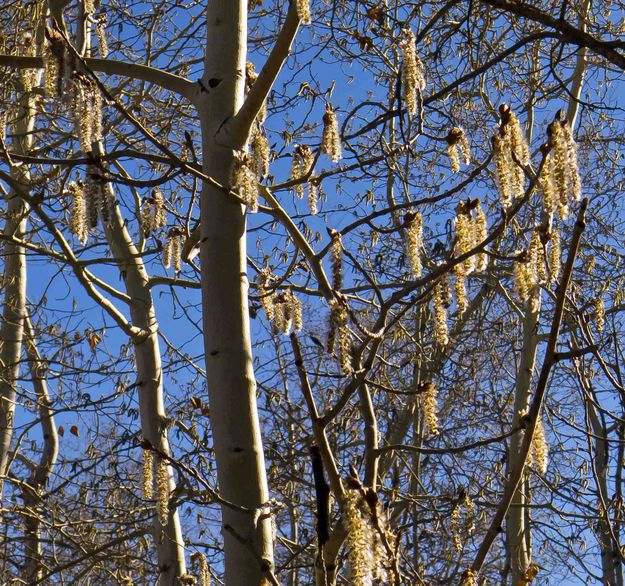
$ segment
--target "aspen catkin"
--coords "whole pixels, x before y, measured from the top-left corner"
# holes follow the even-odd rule
[[[70,232],[76,236],[81,244],[85,244],[88,238],[87,212],[87,208],[85,200],[85,195],[82,183],[76,182],[71,182],[68,189],[72,197],[72,204],[70,220]]]
[[[298,17],[303,25],[311,25],[310,0],[296,0],[296,6]]]
[[[342,252],[342,241],[341,234],[336,231],[331,231],[332,245],[332,266],[333,288],[337,290],[341,289],[343,285]]]
[[[351,571],[351,578],[350,583],[356,586],[372,586],[374,570],[376,563],[373,554],[374,535],[368,513],[365,508],[367,505],[359,491],[351,489],[345,495],[344,519],[347,532],[346,540],[348,549],[347,555]]]
[[[323,119],[323,128],[321,148],[322,152],[328,156],[332,162],[336,163],[341,159],[342,155],[341,141],[337,118],[333,108],[328,102]]]
[[[487,239],[488,235],[487,219],[482,207],[481,203],[478,199],[477,205],[475,210],[476,212],[473,224],[473,247],[477,246],[483,243]],[[488,262],[488,256],[485,252],[481,252],[476,255],[475,266],[475,270],[478,272],[482,272],[487,268]]]
[[[424,419],[426,427],[431,435],[435,435],[439,433],[438,407],[437,402],[437,390],[436,385],[432,382],[430,382],[425,384],[422,400]]]
[[[205,556],[198,552],[191,555],[192,562],[196,565],[198,571],[199,577],[199,586],[210,586],[211,583],[210,570],[208,563]]]
[[[447,309],[449,305],[449,294],[447,277],[443,277],[437,283],[434,288],[432,317],[433,321],[433,337],[435,342],[441,346],[445,346],[449,343],[449,338],[447,320]]]
[[[450,160],[452,172],[457,173],[460,169],[461,156],[462,158],[462,162],[467,166],[470,162],[470,147],[465,133],[463,129],[458,127],[454,127],[449,132],[446,139],[447,141],[447,149]]]
[[[403,103],[404,107],[410,116],[414,115],[417,111],[418,103],[418,94],[424,90],[425,86],[425,80],[423,70],[423,65],[416,53],[415,40],[415,36],[411,29],[405,29],[401,32],[403,37],[400,46],[402,55],[401,76],[401,82]]]
[[[597,331],[601,332],[603,330],[605,323],[605,308],[603,300],[601,296],[597,296],[594,301],[594,306],[595,324]]]
[[[537,469],[543,474],[547,473],[549,448],[546,438],[546,435],[542,419],[540,415],[537,421],[531,443],[532,460],[536,465]]]
[[[314,156],[308,146],[304,145],[295,145],[293,153],[291,169],[291,175],[292,179],[297,180],[307,176],[311,172],[314,161]],[[302,198],[304,194],[304,184],[301,182],[294,186],[294,190],[297,197]],[[309,190],[310,188],[310,181],[309,183]]]
[[[160,456],[158,457],[157,474],[155,484],[157,493],[158,507],[158,516],[160,524],[164,527],[168,525],[169,509],[169,487],[168,468],[166,460]]]
[[[106,28],[107,18],[106,14],[103,14],[98,17],[96,27],[96,32],[97,34],[100,52],[100,56],[103,58],[107,57],[109,52],[107,40],[106,35]]]
[[[242,151],[235,151],[233,166],[231,176],[231,188],[237,190],[242,200],[248,208],[250,212],[255,213],[258,209],[258,182],[257,177],[251,168],[251,162],[249,154]]]
[[[251,145],[252,151],[252,168],[257,177],[261,179],[265,178],[268,174],[269,170],[270,152],[269,143],[266,136],[261,130],[257,130],[254,134]]]
[[[420,213],[407,213],[405,219],[406,255],[409,261],[413,277],[417,278],[421,277],[423,268],[421,257],[421,251],[423,247],[423,219]]]
[[[152,451],[149,448],[142,451],[144,455],[143,468],[143,491],[145,499],[153,499],[154,475],[154,460]]]
[[[559,231],[556,228],[551,234],[550,263],[550,279],[552,283],[556,282],[559,277],[561,262],[561,244]]]

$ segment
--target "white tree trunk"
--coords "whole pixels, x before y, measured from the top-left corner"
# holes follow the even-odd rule
[[[106,233],[114,257],[124,278],[127,293],[131,299],[130,304],[131,321],[133,325],[150,333],[145,338],[133,340],[135,354],[139,392],[139,402],[142,434],[154,448],[169,455],[169,448],[163,399],[163,377],[160,350],[158,338],[158,325],[149,286],[149,279],[142,260],[126,228],[119,207],[115,205],[106,228]],[[162,528],[156,514],[154,521],[154,536],[157,546],[158,563],[160,571],[159,586],[176,586],[180,584],[179,577],[186,573],[183,540],[178,512],[174,509],[170,511],[167,527]],[[170,495],[174,489],[175,483],[172,471],[168,467]],[[106,188],[110,190],[109,198],[114,202],[114,195],[111,185],[107,183]]]
[[[529,533],[530,529],[526,524],[526,504],[529,488],[529,482],[521,482],[514,495],[506,519],[506,543],[508,556],[510,560],[511,584],[515,585],[524,578],[531,561],[531,557]],[[520,413],[527,410],[529,406],[531,383],[533,373],[535,368],[538,339],[537,327],[540,308],[533,310],[527,308],[523,322],[523,344],[516,378],[514,408],[512,424],[513,429],[519,425]],[[523,436],[520,432],[510,437],[508,470],[513,470],[518,467],[519,454]]]
[[[4,304],[0,329],[0,496],[2,493],[2,478],[6,476],[13,429],[13,424],[16,396],[16,381],[19,375],[19,364],[21,359],[26,311],[26,259],[25,248],[6,239],[3,244],[4,270],[2,277],[2,287],[4,291]],[[16,120],[13,127],[14,137],[11,148],[18,154],[26,154],[30,148],[35,117],[34,100],[24,92],[16,109]],[[8,196],[4,232],[5,237],[23,239],[26,230],[28,207],[15,190],[11,189]],[[30,182],[30,174],[25,166],[11,168],[11,176],[19,183],[26,185]]]
[[[38,351],[34,330],[30,317],[26,315],[24,323],[25,333],[25,343],[33,385],[36,394],[43,442],[40,460],[38,464],[33,466],[30,477],[22,489],[25,513],[23,517],[25,538],[24,543],[25,562],[22,569],[22,575],[26,584],[35,583],[43,577],[41,534],[41,517],[38,510],[42,505],[42,495],[51,475],[57,459],[59,447],[59,441],[45,375],[45,364]]]
[[[246,225],[244,208],[218,189],[204,183],[201,199],[201,275],[206,371],[210,405],[212,434],[221,497],[238,507],[245,507],[253,512],[237,510],[227,506],[222,507],[225,566],[225,583],[229,586],[253,586],[262,584],[264,570],[273,567],[271,524],[268,508],[262,508],[269,498],[256,398],[256,386],[253,369],[248,304],[248,282],[246,270]],[[243,147],[247,137],[218,137],[222,124],[234,116],[242,104],[246,61],[247,2],[243,0],[211,0],[207,5],[207,44],[203,85],[206,89],[198,106],[201,119],[204,172],[223,185],[228,185],[234,149]]]

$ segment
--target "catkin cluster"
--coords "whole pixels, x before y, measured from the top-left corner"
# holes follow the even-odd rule
[[[480,200],[467,200],[466,202],[462,202],[457,206],[455,222],[456,240],[454,251],[456,257],[465,255],[485,241],[487,237],[487,221]],[[466,279],[471,273],[485,271],[488,261],[488,256],[483,251],[470,256],[454,266],[456,302],[459,313],[466,311],[468,303],[466,288]]]
[[[302,25],[311,25],[310,0],[296,0],[296,6],[298,17]]]
[[[447,321],[448,309],[451,303],[451,297],[449,289],[449,281],[445,275],[435,284],[432,300],[432,328],[433,338],[436,343],[441,346],[446,346],[449,342],[449,334]]]
[[[64,38],[60,33],[48,27],[46,30],[46,37],[48,42],[44,51],[44,72],[45,88],[47,96],[61,98],[74,91],[72,81],[75,75],[75,59],[72,53],[67,50],[67,46]]]
[[[351,579],[350,583],[354,586],[371,586],[387,579],[387,571],[384,563],[387,557],[381,543],[379,532],[384,530],[382,526],[383,518],[382,511],[376,502],[374,513],[370,504],[363,496],[361,490],[350,489],[346,492],[344,504],[344,521],[347,532],[346,542],[348,550],[347,556],[351,572]]]
[[[144,449],[143,478],[143,492],[146,499],[151,499],[156,498],[157,502],[157,510],[159,521],[162,526],[166,526],[168,521],[169,507],[169,486],[168,469],[166,460],[159,455],[154,454],[151,449]]]
[[[270,156],[270,148],[268,139],[261,127],[255,127],[251,141],[251,150],[252,154],[251,159],[251,167],[258,179],[262,179],[266,178],[269,172]]]
[[[433,382],[428,382],[422,387],[421,402],[426,430],[432,435],[438,434],[439,430],[438,410],[437,397],[438,392],[436,386]]]
[[[340,366],[343,373],[348,375],[352,372],[351,349],[351,338],[348,323],[349,319],[347,307],[344,302],[335,299],[330,302],[330,323],[328,339],[328,352],[332,353],[336,344]]]
[[[332,230],[330,233],[331,237],[331,253],[332,275],[332,285],[335,290],[340,290],[343,285],[343,281],[342,252],[343,248],[342,243],[342,238],[340,232]]]
[[[416,213],[408,212],[405,217],[405,244],[406,256],[408,259],[413,277],[417,278],[421,277],[423,268],[422,260],[421,256],[423,247],[423,219],[420,213]]]
[[[539,415],[535,428],[530,448],[529,461],[534,463],[537,469],[543,474],[547,472],[549,448],[542,419]]]
[[[258,74],[256,73],[254,64],[250,62],[246,62],[245,92],[247,95],[258,78]],[[256,121],[259,126],[263,124],[267,116],[266,101],[261,106],[258,113],[256,117]]]
[[[146,499],[152,499],[154,494],[154,457],[152,451],[146,448],[143,452],[144,456],[143,467],[143,494]]]
[[[549,213],[559,213],[562,218],[568,217],[570,201],[578,201],[581,196],[581,183],[577,155],[577,148],[569,122],[559,116],[548,128],[548,146],[550,150],[541,175],[541,184],[544,196],[544,203],[545,211]]]
[[[310,148],[305,145],[295,145],[293,152],[291,167],[291,177],[295,180],[301,179],[312,173],[312,168],[314,164],[314,156]],[[308,194],[308,199],[311,212],[313,215],[317,213],[318,195],[318,191],[319,187],[317,181],[311,176],[307,182]],[[304,197],[305,188],[303,182],[299,182],[294,187],[295,194],[300,198]]]
[[[37,69],[26,68],[20,70],[21,79],[24,87],[24,92],[29,93],[33,88],[37,78]],[[23,35],[20,43],[23,56],[33,57],[36,53],[36,49],[35,40],[33,36],[29,31]]]
[[[168,525],[169,509],[169,473],[167,463],[164,458],[158,456],[156,463],[156,471],[155,484],[154,488],[156,493],[157,501],[157,511],[160,524],[164,527]]]
[[[411,29],[404,29],[400,46],[402,59],[401,72],[401,83],[403,103],[405,109],[412,117],[417,111],[420,98],[425,86],[424,68],[422,63],[416,53],[415,36]]]
[[[72,197],[72,202],[70,220],[70,232],[77,237],[81,244],[85,244],[88,238],[87,209],[85,198],[84,186],[81,181],[69,183],[68,190]]]
[[[605,323],[605,308],[603,300],[599,294],[594,300],[594,311],[595,325],[598,332],[602,331],[604,327]]]
[[[144,233],[147,237],[156,230],[165,226],[167,221],[164,198],[160,190],[156,187],[152,192],[151,197],[145,199],[143,203],[143,207],[141,215],[141,225]]]
[[[93,81],[83,75],[76,75],[74,78],[73,89],[73,109],[75,113],[79,132],[79,137],[81,148],[84,152],[90,152],[92,149],[92,143],[102,139],[102,98],[100,90]]]
[[[96,32],[98,39],[100,55],[102,58],[106,58],[109,52],[107,39],[106,34],[107,14],[102,14],[97,18],[96,25]]]
[[[97,227],[98,220],[100,217],[104,223],[108,222],[113,204],[113,193],[104,176],[101,168],[96,165],[88,165],[87,170],[87,177],[84,195],[86,203],[86,221],[91,228]]]
[[[168,232],[167,239],[163,251],[163,264],[166,269],[170,268],[173,264],[174,272],[177,273],[181,271],[181,258],[182,244],[183,230],[177,227],[173,227]]]
[[[521,254],[514,266],[514,274],[515,288],[521,301],[526,302],[530,300],[532,311],[536,310],[539,297],[539,286],[556,280],[559,273],[561,257],[559,232],[555,231],[546,234],[535,228],[532,232],[529,246],[525,252]],[[546,248],[550,242],[550,247],[548,252]]]
[[[196,570],[199,577],[199,586],[210,586],[211,582],[210,570],[209,565],[206,558],[202,553],[197,552],[191,555],[191,560]]]
[[[496,168],[496,183],[502,205],[506,208],[510,205],[513,199],[524,195],[525,173],[522,166],[530,163],[530,153],[524,132],[517,117],[507,105],[503,104],[499,109],[501,121],[497,131],[493,137],[493,150]]]
[[[463,486],[460,496],[454,503],[450,516],[450,527],[454,548],[459,552],[462,548],[461,532],[470,531],[474,525],[475,517],[475,505]],[[461,518],[464,511],[464,522],[461,524]]]
[[[475,572],[470,569],[466,569],[462,575],[460,586],[478,586],[477,576],[477,572]]]
[[[0,110],[0,141],[4,141],[6,138],[7,123],[7,119],[8,119],[6,110]]]
[[[457,173],[460,169],[461,158],[465,165],[470,165],[471,156],[471,152],[469,143],[466,134],[462,128],[454,127],[449,132],[446,138],[448,155],[450,159],[452,172]]]
[[[289,289],[282,293],[264,296],[262,303],[268,318],[271,322],[275,333],[281,333],[287,336],[292,330],[301,331],[303,325],[302,306],[301,302],[292,291],[293,290]]]
[[[258,211],[258,181],[257,176],[253,169],[253,163],[249,154],[243,151],[235,151],[230,183],[231,189],[237,191],[242,200],[248,208],[250,212],[254,213]]]
[[[337,117],[333,107],[328,102],[323,119],[323,128],[321,148],[322,152],[328,156],[332,162],[337,163],[342,157],[342,152],[341,141]]]

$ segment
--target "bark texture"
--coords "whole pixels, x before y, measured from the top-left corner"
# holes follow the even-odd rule
[[[256,398],[256,386],[253,369],[248,304],[248,280],[246,270],[246,225],[244,208],[222,191],[205,183],[202,190],[201,209],[201,274],[206,371],[211,415],[211,423],[220,495],[234,506],[222,506],[225,565],[225,583],[229,586],[252,586],[261,584],[266,570],[273,567],[271,524],[267,504],[268,490]],[[204,172],[223,185],[228,185],[235,149],[244,147],[247,136],[224,136],[220,131],[224,123],[236,114],[243,101],[247,26],[247,2],[240,0],[216,0],[207,3],[207,45],[203,86],[198,105],[201,121]]]

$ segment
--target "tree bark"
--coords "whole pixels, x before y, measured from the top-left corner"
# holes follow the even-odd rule
[[[9,456],[12,436],[16,396],[16,381],[19,375],[19,366],[23,343],[26,296],[26,254],[24,248],[10,241],[11,236],[23,240],[26,231],[28,206],[15,189],[11,188],[8,195],[4,233],[8,239],[4,241],[4,272],[3,276],[4,302],[0,330],[0,496],[2,492],[2,479],[8,474]],[[14,136],[11,147],[18,154],[27,154],[31,145],[35,118],[34,99],[24,92],[16,109],[16,121],[13,128]],[[29,171],[24,167],[13,166],[11,170],[11,176],[17,183],[27,186],[30,180]]]
[[[107,236],[113,255],[124,278],[126,290],[130,298],[130,311],[132,324],[147,332],[147,336],[138,338],[132,340],[136,359],[137,377],[139,384],[139,401],[142,436],[158,451],[169,455],[165,409],[163,399],[163,378],[158,333],[158,324],[149,285],[149,280],[142,258],[139,254],[127,230],[117,203],[111,211],[109,222],[105,227]],[[170,508],[167,526],[163,528],[155,514],[153,529],[154,538],[157,545],[157,554],[159,569],[159,586],[176,586],[180,583],[179,578],[186,573],[183,539],[178,511]],[[172,470],[168,466],[169,484],[169,494],[176,488]],[[115,201],[112,185],[108,182],[104,187],[109,190],[110,201]]]
[[[244,208],[221,191],[205,183],[201,194],[201,276],[206,372],[210,405],[212,434],[221,496],[236,507],[222,506],[224,546],[225,583],[229,586],[260,586],[266,570],[273,568],[273,558],[270,514],[267,506],[268,490],[256,398],[256,384],[253,371],[248,302],[248,280],[246,270],[246,223]],[[204,172],[223,185],[229,185],[234,149],[244,148],[247,136],[219,136],[222,125],[236,114],[242,103],[244,87],[247,27],[247,2],[240,0],[211,0],[206,7],[207,39],[203,87],[198,106],[201,122]],[[234,508],[243,506],[247,511]]]
[[[41,518],[38,510],[42,505],[42,495],[51,475],[57,459],[59,447],[59,441],[45,375],[45,364],[42,360],[38,350],[33,326],[29,316],[25,316],[25,345],[34,389],[36,393],[43,441],[43,445],[39,464],[33,466],[29,480],[22,489],[25,513],[23,517],[25,533],[24,548],[25,561],[22,571],[25,584],[35,583],[42,578]]]
[[[531,552],[528,547],[529,542],[527,533],[530,529],[526,524],[525,508],[529,487],[529,482],[523,480],[519,485],[513,497],[506,519],[506,541],[507,553],[510,560],[511,584],[515,585],[524,578],[531,561]],[[540,312],[539,307],[532,311],[528,306],[523,321],[523,343],[520,360],[516,377],[514,407],[512,426],[513,430],[519,426],[520,414],[528,411],[529,405],[532,375],[535,369],[538,340],[538,320]],[[523,439],[523,434],[512,434],[509,445],[508,470],[516,470],[520,464],[520,449]]]

